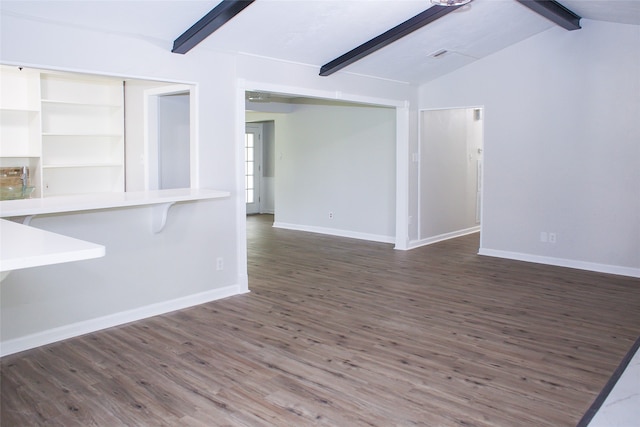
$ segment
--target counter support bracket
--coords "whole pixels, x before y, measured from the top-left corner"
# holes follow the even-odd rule
[[[176,202],[169,202],[165,203],[159,204],[152,206],[152,230],[154,234],[160,233],[164,228],[166,224],[169,209]]]

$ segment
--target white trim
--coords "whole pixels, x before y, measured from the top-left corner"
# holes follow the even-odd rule
[[[529,262],[557,266],[604,273],[626,276],[640,278],[640,268],[627,267],[604,264],[575,260],[551,257],[499,250],[480,248],[478,254],[480,255]]]
[[[410,116],[408,101],[404,107],[396,107],[396,166],[395,215],[395,249],[402,250],[408,250],[409,234],[409,208],[410,168],[412,164],[409,157],[409,135],[410,131],[409,126]]]
[[[345,93],[341,91],[332,91],[320,89],[312,89],[296,86],[291,86],[238,79],[238,87],[243,89],[243,91],[253,91],[270,92],[330,100],[336,100],[350,102],[399,108],[408,107],[407,101],[352,94],[353,93]],[[245,105],[243,101],[242,108],[244,113]]]
[[[173,84],[199,85],[196,81],[183,80],[172,78],[166,78],[157,76],[126,74],[106,72],[103,70],[98,70],[78,68],[72,68],[49,65],[1,60],[0,65],[17,66],[33,69],[37,71],[73,73],[88,75],[98,77],[111,77],[125,80],[130,79]]]
[[[251,292],[249,291],[248,284],[249,280],[248,275],[245,270],[244,274],[239,274],[237,277],[237,294],[242,294]]]
[[[162,96],[180,94],[189,94],[189,138],[190,174],[189,179],[191,188],[199,188],[199,134],[198,130],[199,122],[198,89],[196,85],[176,84],[143,90],[143,110],[144,132],[143,142],[144,152],[144,184],[146,190],[158,190],[160,178],[159,174],[158,137],[157,133],[158,123],[158,98]]]
[[[429,245],[440,242],[446,240],[452,239],[470,234],[476,233],[480,231],[480,226],[475,226],[469,228],[446,233],[410,242],[408,248],[408,249],[412,249],[423,246]]]
[[[385,236],[366,233],[355,232],[346,230],[335,229],[323,227],[310,226],[286,223],[278,222],[274,222],[273,227],[276,228],[316,233],[335,236],[385,243],[395,243],[395,239],[394,236]]]
[[[484,111],[484,104],[480,104],[478,105],[458,106],[446,107],[422,108],[418,109],[419,113],[430,111],[446,111],[450,110],[467,109],[483,109]],[[482,116],[482,120],[484,120],[484,112],[483,110]]]
[[[245,110],[245,96],[244,81],[239,79],[236,91],[236,105],[237,105],[235,117],[235,144],[234,148],[235,158],[235,185],[236,227],[236,247],[237,269],[240,280],[239,284],[241,292],[248,292],[248,280],[247,239],[245,191],[246,191],[245,178],[245,133],[246,129]]]
[[[85,334],[163,314],[247,292],[242,290],[242,285],[233,285],[167,301],[157,303],[134,309],[108,315],[51,329],[36,333],[0,342],[0,357],[78,336]]]

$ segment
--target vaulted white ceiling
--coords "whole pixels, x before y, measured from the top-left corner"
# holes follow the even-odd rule
[[[319,67],[430,7],[430,0],[257,0],[195,48],[267,57]],[[340,71],[417,84],[423,83],[548,29],[556,25],[513,0],[475,0],[468,5],[353,64]],[[116,1],[112,0],[55,1],[1,0],[0,5],[1,14],[59,24],[75,26],[106,33],[117,33],[144,39],[171,50],[174,40],[215,6],[219,1],[145,0]],[[563,5],[586,19],[640,25],[640,0],[560,0]],[[435,59],[429,55],[444,49],[448,52]]]

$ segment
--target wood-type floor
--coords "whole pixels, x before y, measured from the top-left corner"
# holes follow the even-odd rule
[[[252,292],[5,357],[1,362],[1,426],[308,426],[575,426],[640,333],[640,280],[618,276],[477,256],[478,235],[472,235],[405,252],[395,250],[389,245],[271,228],[272,216],[257,216],[248,218],[250,288]]]

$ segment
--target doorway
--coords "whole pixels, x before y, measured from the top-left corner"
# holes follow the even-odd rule
[[[144,91],[144,120],[146,124],[144,138],[145,190],[151,190],[197,187],[197,157],[195,93],[193,86],[178,84],[151,89]]]
[[[420,111],[420,214],[419,231],[421,244],[426,244],[479,231],[481,215],[482,173],[483,128],[483,109],[478,107]]]
[[[237,192],[241,195],[246,189],[244,141],[246,130],[247,114],[254,111],[261,117],[254,117],[254,121],[271,120],[275,128],[280,120],[273,115],[290,113],[293,109],[292,101],[314,100],[325,105],[337,102],[335,96],[339,93],[341,102],[369,105],[393,109],[395,113],[395,200],[390,203],[395,219],[395,231],[394,236],[395,248],[401,250],[409,249],[410,234],[409,229],[409,173],[410,165],[405,161],[409,156],[410,124],[410,110],[408,102],[367,96],[346,94],[339,92],[307,89],[241,80],[236,92],[238,125],[236,138]],[[241,273],[247,271],[247,230],[246,201],[240,196],[237,200],[238,215],[236,219],[238,243],[238,268]],[[284,152],[280,150],[281,132],[277,131],[277,141],[271,154],[274,166],[278,167],[277,173],[280,177]],[[242,289],[248,290],[248,275],[243,275],[239,280]],[[269,94],[261,99],[251,98],[254,92]],[[281,206],[281,193],[274,190],[274,196],[278,199],[277,204]],[[275,180],[272,178],[273,188],[275,190]],[[269,102],[264,102],[264,98],[269,98]],[[367,234],[365,238],[370,239],[371,235]],[[265,117],[260,113],[270,114]]]

